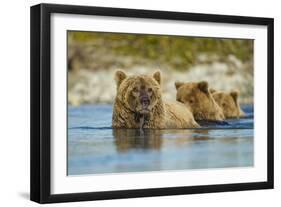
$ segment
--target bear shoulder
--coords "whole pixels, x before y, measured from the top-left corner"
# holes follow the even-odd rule
[[[173,102],[166,102],[165,105],[165,116],[166,128],[194,128],[199,127],[199,126],[196,121],[195,121],[192,113],[186,108],[184,104],[175,101]]]

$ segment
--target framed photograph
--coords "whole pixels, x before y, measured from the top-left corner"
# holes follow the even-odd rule
[[[264,189],[273,189],[273,31],[273,18],[250,17],[143,10],[48,4],[31,6],[31,200],[44,203],[95,200],[169,195]]]

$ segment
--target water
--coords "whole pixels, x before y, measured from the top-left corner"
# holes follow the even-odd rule
[[[202,169],[236,167],[246,167],[253,166],[253,106],[249,105],[241,106],[248,116],[242,119],[230,119],[225,123],[205,123],[201,129],[187,130],[189,129],[165,130],[144,130],[143,134],[139,130],[131,129],[111,129],[112,105],[83,105],[78,107],[69,107],[68,118],[68,175],[76,175],[106,173],[137,172],[167,170]]]

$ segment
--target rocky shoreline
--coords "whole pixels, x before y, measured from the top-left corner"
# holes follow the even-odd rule
[[[175,100],[176,92],[174,85],[174,81],[182,81],[186,82],[193,81],[199,81],[204,80],[209,82],[210,87],[220,90],[230,91],[231,90],[236,90],[240,91],[240,103],[253,103],[253,66],[250,62],[243,63],[233,55],[229,55],[226,61],[215,60],[208,62],[206,61],[204,55],[198,57],[198,63],[184,71],[178,71],[174,69],[169,69],[163,66],[155,66],[155,64],[137,65],[132,66],[129,68],[121,68],[113,67],[103,68],[96,70],[90,70],[86,68],[72,71],[68,71],[68,104],[75,106],[83,104],[113,103],[116,92],[116,85],[114,79],[114,74],[116,69],[123,69],[129,74],[151,74],[156,70],[160,70],[162,73],[163,82],[162,87],[163,98],[166,100]]]

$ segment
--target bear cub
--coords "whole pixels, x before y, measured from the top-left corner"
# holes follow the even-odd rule
[[[175,86],[177,91],[176,98],[177,101],[182,103],[193,113],[195,120],[223,121],[225,118],[222,108],[218,105],[214,98],[209,90],[209,86],[208,82],[204,81],[199,81],[201,82],[190,82],[186,83],[180,82],[175,82]]]
[[[215,100],[222,109],[225,117],[228,118],[239,118],[245,116],[245,114],[240,107],[238,99],[239,97],[239,92],[237,91],[226,92],[222,91],[217,91],[213,89],[212,88],[211,92]]]

